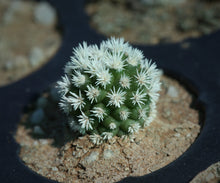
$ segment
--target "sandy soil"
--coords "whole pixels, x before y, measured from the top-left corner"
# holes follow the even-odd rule
[[[0,79],[0,86],[8,84],[24,77],[43,66],[56,52],[61,42],[61,37],[56,27],[57,20],[53,24],[47,25],[43,25],[40,23],[35,21],[34,16],[34,11],[38,4],[37,2],[33,1],[28,1],[22,0],[18,1],[6,0],[1,0],[0,3]]]
[[[128,176],[139,176],[153,172],[163,167],[178,158],[181,154],[187,150],[194,141],[200,132],[201,112],[191,107],[194,96],[175,80],[168,77],[162,76],[162,89],[160,99],[157,106],[158,110],[157,118],[147,128],[143,129],[137,134],[135,134],[132,141],[128,140],[123,140],[117,137],[115,137],[110,141],[99,146],[95,146],[89,141],[88,136],[80,137],[74,140],[70,140],[58,146],[54,145],[55,139],[53,135],[49,138],[37,138],[32,135],[33,127],[27,128],[28,118],[28,113],[19,125],[16,133],[15,138],[21,147],[19,155],[22,160],[26,165],[39,174],[48,178],[62,182],[113,182],[118,181]],[[52,133],[58,136],[60,130],[48,129],[48,133]],[[54,114],[59,112],[53,110]],[[62,113],[57,116],[61,118]]]
[[[220,161],[216,163],[215,163],[210,166],[205,170],[199,173],[190,183],[219,183],[220,181]]]
[[[151,1],[147,0],[89,0],[86,6],[86,11],[90,18],[90,24],[96,31],[109,37],[111,36],[122,37],[127,41],[138,44],[150,44],[167,43],[178,42],[188,38],[197,37],[208,34],[220,29],[220,18],[219,14],[220,8],[220,2],[215,0],[182,0],[183,3],[173,3],[173,0],[159,1],[164,3],[159,4],[153,3],[151,6],[148,2],[158,2],[158,0]],[[165,3],[170,1],[171,3]]]

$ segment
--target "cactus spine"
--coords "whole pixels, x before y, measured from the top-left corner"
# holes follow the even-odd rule
[[[134,48],[122,39],[113,38],[102,42],[99,48],[96,44],[88,46],[86,42],[73,49],[73,55],[70,62],[65,65],[65,74],[60,81],[57,82],[61,97],[59,105],[69,118],[69,123],[72,130],[78,131],[82,134],[90,134],[90,138],[94,144],[98,144],[110,139],[114,136],[124,136],[132,134],[138,131],[142,127],[149,125],[156,115],[156,103],[159,97],[160,83],[160,72],[156,67],[156,65],[147,59],[144,59],[143,53],[139,50]]]

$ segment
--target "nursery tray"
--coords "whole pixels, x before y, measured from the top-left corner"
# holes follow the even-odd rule
[[[194,90],[197,95],[197,103],[200,108],[204,110],[205,116],[201,132],[199,136],[186,152],[185,152],[177,159],[168,165],[150,174],[138,177],[127,177],[119,182],[134,182],[169,183],[174,182],[183,183],[187,183],[200,172],[208,167],[212,164],[220,160],[220,63],[220,31],[195,39],[188,39],[175,44],[160,44],[155,46],[147,45],[143,46],[133,45],[144,51],[144,55],[156,62],[159,68],[161,68],[168,74],[172,76]],[[40,183],[55,182],[39,175],[31,170],[23,164],[19,157],[19,146],[15,141],[13,137],[25,106],[36,96],[43,92],[52,83],[58,80],[62,74],[64,65],[69,59],[73,47],[77,46],[81,42],[85,40],[90,44],[99,44],[105,37],[94,31],[89,25],[89,21],[88,17],[84,11],[84,0],[62,0],[51,0],[50,2],[57,10],[59,17],[59,23],[63,30],[63,36],[62,45],[55,55],[44,67],[25,78],[13,84],[0,88],[0,142],[1,146],[0,155],[0,174],[1,182],[6,183],[31,183]],[[187,42],[189,48],[183,48],[182,45]]]

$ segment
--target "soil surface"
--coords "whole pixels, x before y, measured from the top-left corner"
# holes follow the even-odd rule
[[[47,62],[56,52],[61,42],[61,37],[56,28],[57,18],[55,12],[49,4],[41,3],[33,1],[17,0],[0,0],[0,79],[0,86],[6,85],[19,79],[29,74],[39,68]],[[43,16],[51,18],[44,18]]]
[[[78,136],[72,132],[68,135],[68,129],[64,127],[65,118],[56,105],[51,105],[53,98],[47,93],[40,97],[47,100],[47,105],[39,105],[39,100],[34,104],[29,106],[29,110],[20,122],[16,133],[15,138],[21,147],[19,155],[23,162],[34,171],[43,176],[61,182],[116,182],[128,176],[139,176],[147,174],[157,170],[165,166],[179,157],[182,153],[186,151],[194,141],[200,132],[201,114],[198,110],[192,107],[193,100],[195,100],[194,96],[190,93],[177,81],[166,76],[162,76],[162,89],[159,101],[157,105],[158,113],[157,118],[147,127],[141,130],[130,139],[122,139],[116,136],[110,141],[98,146],[93,145],[87,136],[75,138],[75,140],[71,140],[70,136]],[[44,119],[40,122],[32,121],[30,123],[30,119],[37,107],[44,111]]]
[[[213,164],[205,170],[199,173],[190,183],[219,183],[220,181],[220,161],[218,162],[214,164]]]
[[[220,29],[220,1],[216,0],[134,0],[89,0],[85,8],[90,18],[90,23],[93,28],[104,35],[109,36],[124,37],[126,41],[139,44],[152,44],[176,42],[182,41],[184,39],[192,37],[196,37],[213,32]]]

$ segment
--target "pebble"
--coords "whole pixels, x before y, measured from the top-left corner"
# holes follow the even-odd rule
[[[181,136],[180,133],[177,133],[173,135],[176,137],[180,137]]]
[[[56,13],[54,9],[49,3],[45,2],[40,2],[36,7],[34,10],[34,18],[36,22],[41,24],[44,25],[49,26],[54,24],[56,20]]]
[[[38,47],[35,47],[31,49],[29,56],[29,61],[31,65],[31,66],[35,67],[33,66],[38,66],[42,61],[44,57],[43,51]]]
[[[34,146],[38,146],[39,144],[39,143],[36,139],[33,144]]]
[[[32,114],[30,118],[30,122],[33,124],[40,124],[38,123],[42,122],[42,120],[43,120],[45,115],[43,110],[44,109],[40,108],[36,110],[32,113]]]
[[[18,12],[22,12],[24,9],[23,2],[21,1],[13,1],[9,3],[11,4],[10,5],[6,12],[4,13],[3,18],[3,23],[5,24],[9,24],[13,22],[15,19],[16,21],[16,18],[15,13]]]
[[[35,126],[33,130],[33,133],[39,135],[43,135],[44,133],[40,126]]]
[[[191,137],[191,134],[189,133],[185,136],[187,137]]]
[[[27,66],[28,62],[27,58],[25,56],[21,55],[18,55],[16,56],[14,62],[15,60],[15,64],[16,68],[20,67],[24,68],[23,67]]]
[[[215,175],[214,174],[210,172],[206,177],[206,181],[208,182],[215,178]]]
[[[42,145],[48,145],[49,144],[49,140],[47,139],[41,139],[39,140]]]
[[[41,108],[45,108],[46,107],[48,102],[46,98],[44,97],[40,97],[37,101],[37,107]]]
[[[125,171],[129,171],[130,169],[127,167],[125,167]]]
[[[177,98],[179,95],[179,93],[177,89],[175,88],[177,87],[175,87],[171,85],[172,86],[169,86],[167,93],[170,97]]]
[[[13,22],[14,18],[14,12],[9,9],[4,13],[3,18],[3,23],[5,24],[9,24]]]
[[[60,96],[57,88],[53,87],[52,87],[50,91],[50,94],[53,100],[56,102],[60,100]]]
[[[12,1],[10,5],[11,12],[12,11],[17,12],[21,12],[25,10],[26,6],[25,8],[25,2],[18,0],[14,1]]]
[[[7,71],[12,70],[14,67],[14,65],[12,61],[7,61],[4,66],[4,69]]]
[[[182,31],[185,32],[190,31],[194,29],[195,29],[196,22],[195,21],[195,20],[189,18],[187,19],[183,20],[185,21],[181,21],[179,22],[177,27]]]
[[[169,119],[171,117],[171,113],[170,109],[166,108],[164,108],[162,115],[164,118]]]
[[[104,149],[103,156],[104,159],[109,159],[114,156],[114,152],[112,150],[106,149],[105,151]]]
[[[22,68],[26,67],[28,62],[26,58],[24,56],[18,55],[18,56],[16,55],[14,59],[14,61],[10,60],[9,60],[4,64],[4,68],[7,72],[8,71],[19,68],[23,67]]]
[[[85,162],[88,163],[88,164],[93,162],[97,160],[99,155],[99,154],[100,153],[95,151],[93,152],[88,156],[85,158]]]
[[[52,167],[52,171],[58,171],[58,168],[56,167]]]

